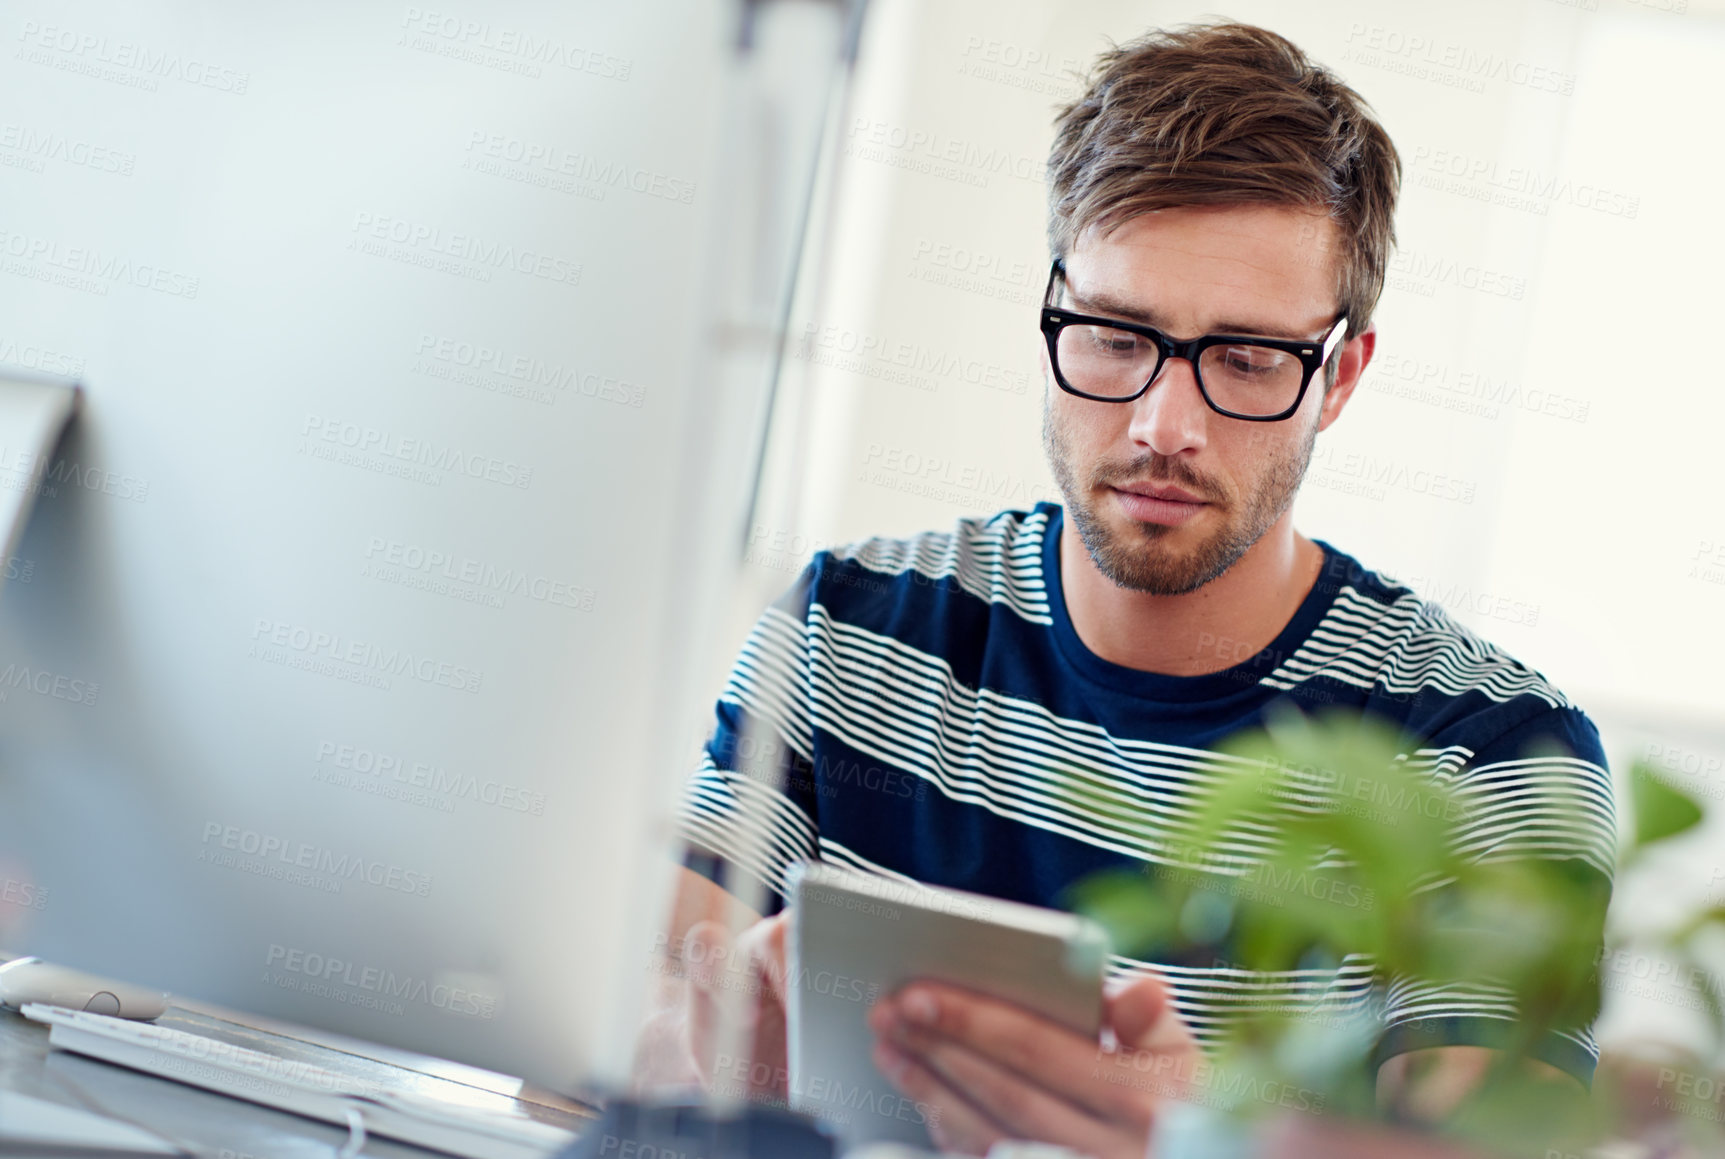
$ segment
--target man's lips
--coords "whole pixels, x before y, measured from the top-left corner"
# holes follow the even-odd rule
[[[1176,527],[1194,517],[1207,506],[1208,502],[1180,488],[1155,484],[1130,484],[1112,488],[1124,513],[1135,521]]]
[[[1146,498],[1181,503],[1203,504],[1207,501],[1198,496],[1177,487],[1145,483],[1120,486],[1113,488],[1124,493],[1142,496]]]

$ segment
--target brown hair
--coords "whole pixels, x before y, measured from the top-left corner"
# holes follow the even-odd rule
[[[1390,249],[1394,242],[1393,216],[1401,172],[1396,149],[1362,97],[1286,39],[1261,28],[1239,23],[1207,23],[1153,32],[1103,53],[1091,72],[1084,94],[1059,113],[1049,160],[1049,243],[1054,254],[1062,258],[1080,234],[1095,226],[1105,231],[1140,213],[1177,206],[1252,203],[1284,204],[1320,210],[1337,224],[1342,241],[1336,289],[1351,338],[1366,329],[1382,289]]]

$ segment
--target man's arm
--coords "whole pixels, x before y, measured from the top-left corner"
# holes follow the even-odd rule
[[[1467,860],[1526,870],[1537,882],[1541,903],[1565,907],[1553,926],[1563,931],[1563,951],[1572,966],[1584,969],[1598,959],[1612,886],[1617,836],[1612,782],[1595,726],[1574,707],[1551,708],[1510,703],[1526,715],[1517,725],[1472,753],[1449,785],[1460,812],[1451,838],[1453,849]],[[1510,992],[1483,977],[1438,983],[1400,975],[1387,979],[1385,1025],[1377,1050],[1380,1100],[1391,1097],[1417,1117],[1437,1117],[1452,1110],[1482,1079],[1512,1037],[1505,1015]],[[1552,1025],[1526,1048],[1523,1077],[1568,1076],[1572,1089],[1586,1089],[1596,1057],[1586,1025]],[[1482,936],[1513,941],[1525,935],[1505,928]],[[1457,738],[1440,737],[1429,742],[1435,749]]]
[[[668,942],[673,953],[679,953],[684,938],[695,925],[702,922],[715,922],[735,936],[762,919],[762,915],[740,901],[732,894],[709,879],[685,867],[678,867],[677,883],[668,933]]]
[[[636,1089],[715,1088],[720,1007],[727,997],[738,999],[738,1018],[756,1027],[756,1058],[771,1059],[781,1092],[784,1051],[779,979],[783,976],[783,921],[765,917],[719,884],[755,881],[766,887],[760,899],[768,910],[778,907],[784,870],[793,861],[819,857],[811,759],[813,738],[806,707],[806,622],[818,571],[818,556],[785,594],[763,612],[746,641],[715,707],[715,726],[686,790],[679,825],[688,852],[678,875],[672,913],[656,955],[651,1005],[637,1045],[634,1072]],[[756,1073],[745,1058],[745,1078]]]
[[[723,1093],[782,1098],[785,1051],[782,992],[784,917],[764,918],[715,883],[686,868],[679,868],[672,914],[656,957],[648,1013],[636,1048],[634,1086],[644,1092],[699,1088],[710,1092],[729,1075],[744,1089]],[[735,1002],[734,1013],[749,1029],[754,1051],[741,1068],[721,1053],[721,1002]],[[767,1082],[754,1082],[759,1063],[766,1063]]]
[[[1377,1099],[1380,1107],[1397,1107],[1406,1117],[1436,1124],[1451,1114],[1486,1080],[1500,1056],[1497,1051],[1484,1047],[1456,1045],[1409,1051],[1385,1060],[1377,1072]],[[1539,1059],[1524,1058],[1517,1064],[1523,1078],[1551,1083],[1575,1094],[1578,1099],[1586,1099],[1586,1087],[1572,1075]]]

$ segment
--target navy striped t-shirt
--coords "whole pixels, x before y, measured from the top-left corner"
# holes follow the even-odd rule
[[[906,539],[877,539],[817,554],[790,590],[760,617],[717,704],[717,725],[689,787],[682,818],[690,865],[722,885],[739,868],[768,886],[768,911],[782,907],[785,869],[795,860],[820,860],[895,878],[1057,908],[1067,887],[1097,871],[1191,872],[1179,836],[1194,801],[1232,766],[1211,749],[1230,735],[1263,724],[1266,706],[1285,699],[1308,711],[1332,704],[1367,711],[1425,740],[1405,761],[1467,798],[1461,847],[1478,859],[1573,858],[1609,890],[1616,839],[1611,784],[1595,726],[1543,677],[1451,620],[1442,610],[1321,541],[1325,568],[1294,616],[1268,648],[1221,672],[1175,677],[1114,665],[1087,650],[1068,619],[1059,571],[1060,505],[1046,503]],[[1247,971],[1217,960],[1152,963],[1116,956],[1115,973],[1153,969],[1170,984],[1180,1014],[1206,1048],[1231,1019],[1256,1007],[1321,1012],[1382,1009],[1377,1059],[1433,1045],[1498,1045],[1516,1012],[1503,992],[1489,984],[1441,987],[1380,976],[1363,953],[1327,970]],[[1076,772],[1146,802],[1140,824],[1115,826],[1052,785],[1054,775]],[[1554,1033],[1536,1054],[1588,1082],[1598,1053],[1590,1034]]]

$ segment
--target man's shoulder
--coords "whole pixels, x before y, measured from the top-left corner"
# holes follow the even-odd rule
[[[1042,547],[1051,520],[1059,515],[1059,506],[1041,502],[1029,510],[1009,509],[992,515],[959,518],[951,527],[903,536],[875,536],[835,546],[816,553],[809,568],[810,601],[861,609],[886,607],[906,601],[933,604],[952,601],[980,601],[985,605],[1001,604],[1031,622],[1049,624],[1048,592],[1043,578]]]
[[[1326,544],[1326,565],[1318,583],[1330,585],[1333,599],[1321,622],[1287,664],[1292,676],[1323,676],[1368,688],[1387,703],[1404,705],[1406,725],[1427,735],[1463,736],[1474,742],[1470,747],[1517,730],[1537,719],[1566,732],[1592,732],[1592,724],[1563,691],[1541,672],[1457,619],[1449,604],[1455,602],[1455,591],[1433,591],[1418,581],[1409,583],[1372,568]]]
[[[1003,552],[1021,552],[1027,547],[1039,548],[1051,516],[1058,513],[1059,507],[1043,502],[1028,510],[1008,509],[991,515],[962,517],[946,529],[929,530],[905,536],[874,536],[834,546],[816,555],[817,562],[823,554],[835,561],[849,561],[876,571],[895,573],[926,566],[960,554],[978,558],[992,558]]]

